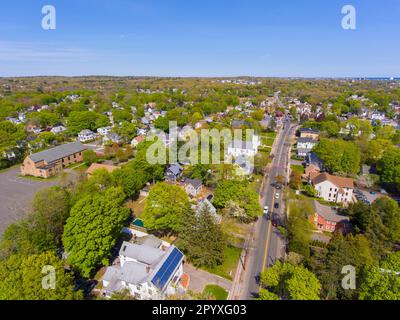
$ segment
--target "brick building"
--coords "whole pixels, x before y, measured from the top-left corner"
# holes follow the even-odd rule
[[[78,142],[73,142],[37,153],[27,156],[21,166],[21,174],[24,176],[33,176],[43,178],[48,178],[61,172],[66,167],[72,164],[84,161],[83,160],[83,153],[87,148]]]

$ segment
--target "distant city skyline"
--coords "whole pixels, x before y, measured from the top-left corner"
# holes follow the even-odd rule
[[[236,77],[240,76],[294,78],[387,78],[400,76],[400,44],[397,40],[400,33],[400,2],[396,0],[307,0],[302,1],[284,0],[277,1],[265,0],[200,0],[187,1],[181,0],[88,0],[50,1],[45,3],[37,0],[18,0],[2,4],[0,15],[0,76],[88,76],[92,75],[117,76],[194,77]],[[344,30],[341,25],[343,15],[341,11],[346,4],[356,7],[357,30]],[[56,30],[43,30],[41,24],[43,16],[42,7],[47,4],[56,8]]]

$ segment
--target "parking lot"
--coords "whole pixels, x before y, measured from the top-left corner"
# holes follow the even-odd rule
[[[0,173],[0,237],[7,226],[12,223],[17,221],[26,216],[29,211],[33,197],[38,190],[57,184],[57,180],[43,181],[37,181],[26,178],[19,177],[20,171],[18,167],[16,167],[4,172]]]

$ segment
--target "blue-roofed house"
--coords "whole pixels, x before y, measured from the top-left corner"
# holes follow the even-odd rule
[[[183,262],[184,256],[182,252],[173,245],[166,247],[164,242],[154,237],[150,236],[139,244],[137,243],[123,242],[122,246],[119,253],[119,260],[120,264],[108,267],[102,279],[103,289],[102,294],[106,297],[111,297],[113,293],[128,289],[133,297],[139,300],[161,300],[166,298],[167,296],[176,294],[185,289],[181,285],[181,280],[183,273]]]
[[[167,169],[165,175],[165,179],[169,181],[175,182],[180,178],[182,177],[183,169],[181,165],[179,164],[171,164]]]

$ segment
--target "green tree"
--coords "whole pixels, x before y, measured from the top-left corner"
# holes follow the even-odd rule
[[[216,222],[208,207],[204,206],[197,214],[191,210],[189,210],[185,213],[185,217],[183,221],[181,230],[179,233],[179,245],[185,253],[188,260],[196,266],[199,267],[203,266],[212,268],[223,263],[224,259],[224,250],[226,246],[224,235],[220,227]]]
[[[143,171],[136,171],[130,168],[124,168],[117,170],[113,171],[112,176],[113,181],[115,185],[123,188],[123,190],[127,197],[133,197],[143,188],[146,183],[146,177]]]
[[[213,203],[217,208],[223,208],[227,206],[230,202],[234,202],[244,209],[246,213],[247,217],[244,221],[249,221],[253,220],[262,215],[262,209],[259,202],[258,194],[252,189],[247,181],[221,180],[223,181],[218,182],[216,189],[215,188]]]
[[[270,291],[270,293],[266,293],[262,290],[262,295],[268,298],[274,298],[275,295],[283,299],[296,300],[320,300],[320,295],[321,285],[317,277],[310,271],[302,266],[297,266],[287,263],[283,263],[277,262],[273,267],[266,270],[261,276],[261,283],[264,290]]]
[[[65,250],[68,256],[67,260],[70,264],[78,269],[84,277],[89,277],[94,269],[99,266],[108,264],[108,260],[110,256],[110,250],[114,246],[124,224],[129,216],[129,209],[122,207],[125,199],[125,195],[121,188],[114,188],[112,187],[99,194],[94,194],[86,196],[77,202],[71,210],[70,216],[67,220],[62,239]]]
[[[73,278],[71,274],[66,272],[62,261],[53,254],[49,252],[27,256],[21,255],[11,255],[8,259],[0,261],[0,300],[74,300],[83,298],[83,294],[79,291],[75,292],[74,289]],[[54,290],[51,286],[49,289],[44,288],[42,282],[51,285],[52,275],[53,270],[55,271],[54,278]],[[46,266],[51,266],[47,270]]]
[[[377,165],[378,174],[380,175],[382,182],[392,184],[400,191],[400,149],[396,148],[389,148],[383,155],[383,156]]]
[[[92,164],[97,162],[97,156],[95,151],[90,149],[89,149],[87,150],[86,150],[82,153],[83,157],[83,161],[84,161],[86,165],[90,166]]]
[[[367,266],[363,272],[359,292],[359,300],[400,300],[400,277],[393,273],[384,271],[376,265],[370,265],[372,266]]]
[[[338,173],[340,172],[348,174],[358,174],[360,170],[361,160],[361,156],[360,151],[357,147],[353,142],[349,142],[342,140],[337,140],[321,139],[320,143],[314,147],[314,151],[324,163],[324,164],[329,171]]]
[[[178,233],[181,228],[184,215],[190,208],[189,198],[185,191],[181,187],[164,183],[157,183],[157,184],[151,188],[150,193],[146,201],[145,209],[141,216],[145,223],[147,229],[160,231]]]

